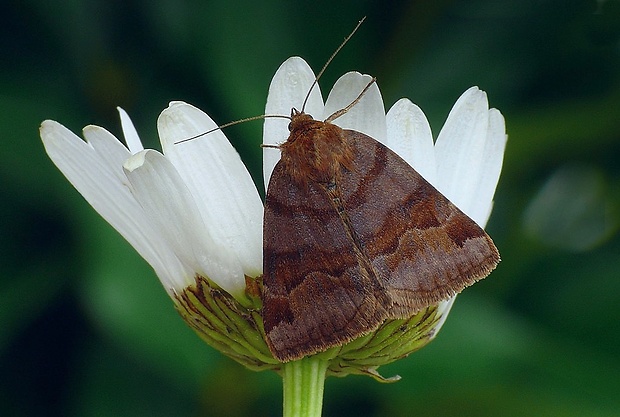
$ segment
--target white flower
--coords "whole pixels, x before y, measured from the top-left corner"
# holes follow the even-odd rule
[[[333,121],[337,126],[362,132],[383,143],[397,153],[450,200],[483,228],[486,224],[492,209],[493,197],[500,173],[506,141],[504,118],[497,109],[489,109],[486,93],[475,87],[470,88],[462,94],[453,107],[435,143],[427,120],[421,109],[407,99],[402,99],[395,103],[386,115],[379,89],[375,82],[349,112]],[[292,57],[283,63],[272,79],[265,114],[289,114],[292,107],[301,110],[305,98],[315,79],[314,73],[305,61],[298,57]],[[307,101],[304,111],[318,120],[323,120],[352,102],[371,80],[370,76],[350,71],[338,79],[324,104],[319,87],[315,86]],[[264,124],[264,143],[274,145],[282,142],[288,137],[287,120],[270,118]],[[264,148],[264,178],[267,185],[275,163],[279,160],[279,149]],[[440,304],[439,308],[442,320],[435,329],[435,334],[442,325],[453,302],[453,298]]]
[[[163,153],[153,150],[144,150],[134,127],[126,113],[119,108],[127,148],[102,127],[88,126],[83,131],[86,142],[55,121],[43,121],[40,133],[48,155],[79,192],[150,264],[171,296],[194,284],[197,274],[207,278],[239,300],[244,300],[245,276],[256,277],[262,273],[262,230],[263,206],[249,173],[222,131],[216,130],[203,137],[180,144],[174,143],[212,130],[216,125],[208,115],[185,102],[173,102],[158,118],[158,127]],[[408,100],[402,98],[386,114],[380,92],[375,82],[351,110],[334,121],[338,126],[362,132],[385,144],[400,155],[440,191],[483,227],[490,214],[493,196],[500,172],[506,139],[503,118],[497,109],[489,109],[485,93],[473,86],[458,99],[435,143],[428,123],[422,111]],[[316,76],[302,58],[293,57],[283,63],[271,81],[265,114],[289,115],[293,107],[299,110]],[[371,80],[370,76],[350,71],[337,81],[324,104],[318,85],[314,87],[303,110],[320,121],[351,103]],[[287,119],[266,118],[263,143],[271,145],[284,142],[288,136]],[[264,148],[264,176],[266,185],[279,156],[279,149]],[[449,300],[440,305],[443,321],[453,301]]]
[[[163,153],[153,150],[143,150],[140,140],[128,116],[119,108],[124,134],[129,150],[111,134],[99,126],[87,126],[83,131],[85,142],[57,122],[43,121],[40,133],[48,155],[67,178],[84,197],[144,258],[154,269],[167,291],[172,295],[195,283],[196,274],[204,276],[240,300],[245,296],[245,276],[256,277],[262,273],[262,202],[250,176],[237,153],[221,131],[215,131],[205,138],[175,145],[176,141],[202,133],[217,126],[206,114],[186,103],[174,102],[159,116],[158,127]]]

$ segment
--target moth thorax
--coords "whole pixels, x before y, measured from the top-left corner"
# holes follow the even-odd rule
[[[342,167],[350,168],[353,158],[353,149],[345,140],[343,130],[335,125],[312,119],[310,115],[300,114],[293,118],[290,127],[290,135],[286,142],[282,144],[280,148],[282,153],[281,159],[294,181],[302,185],[310,181],[322,183],[330,183],[338,177]]]

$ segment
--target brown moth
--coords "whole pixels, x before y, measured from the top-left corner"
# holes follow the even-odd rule
[[[387,319],[407,318],[427,307],[448,299],[489,274],[500,260],[498,251],[486,232],[440,193],[394,152],[374,139],[360,132],[342,129],[330,122],[344,112],[337,112],[325,121],[314,120],[311,116],[293,109],[289,126],[290,136],[279,147],[282,155],[269,180],[264,213],[263,316],[267,342],[274,356],[284,362],[301,358],[347,342],[376,329]]]

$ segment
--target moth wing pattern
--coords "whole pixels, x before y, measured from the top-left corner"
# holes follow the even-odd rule
[[[348,130],[346,136],[356,151],[353,171],[343,171],[341,186],[345,210],[349,217],[352,227],[370,260],[377,278],[384,286],[394,304],[389,311],[392,318],[408,317],[424,308],[451,297],[489,274],[499,262],[499,254],[493,242],[483,229],[439,192],[398,155],[376,140],[359,132]]]
[[[321,186],[316,183],[309,183],[306,188],[296,185],[283,170],[282,164],[278,162],[272,174],[265,202],[264,233],[263,319],[268,343],[272,351],[278,359],[285,361],[302,357],[348,341],[377,327],[387,316],[386,307],[391,302],[373,275],[360,262],[345,228]]]

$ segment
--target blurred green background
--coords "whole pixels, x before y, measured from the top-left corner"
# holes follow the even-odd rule
[[[38,135],[39,122],[50,117],[77,132],[92,122],[121,135],[115,105],[128,111],[147,145],[157,147],[155,119],[170,100],[183,99],[207,111],[219,124],[262,113],[270,79],[282,60],[300,54],[317,70],[363,15],[369,19],[331,65],[322,81],[324,96],[338,76],[351,69],[377,76],[387,108],[404,95],[425,109],[436,135],[454,101],[468,86],[479,85],[506,118],[509,141],[489,229],[504,259],[492,276],[460,295],[438,339],[421,351],[382,370],[383,375],[401,374],[401,382],[382,385],[366,377],[330,378],[326,384],[324,416],[620,416],[620,235],[620,1],[479,0],[369,1],[178,1],[172,0],[76,1],[9,0],[0,3],[0,136],[3,160],[0,164],[0,416],[280,416],[281,388],[277,374],[250,372],[203,344],[180,319],[152,271],[130,246],[88,206],[46,157]],[[226,131],[260,184],[260,121],[231,128]]]

